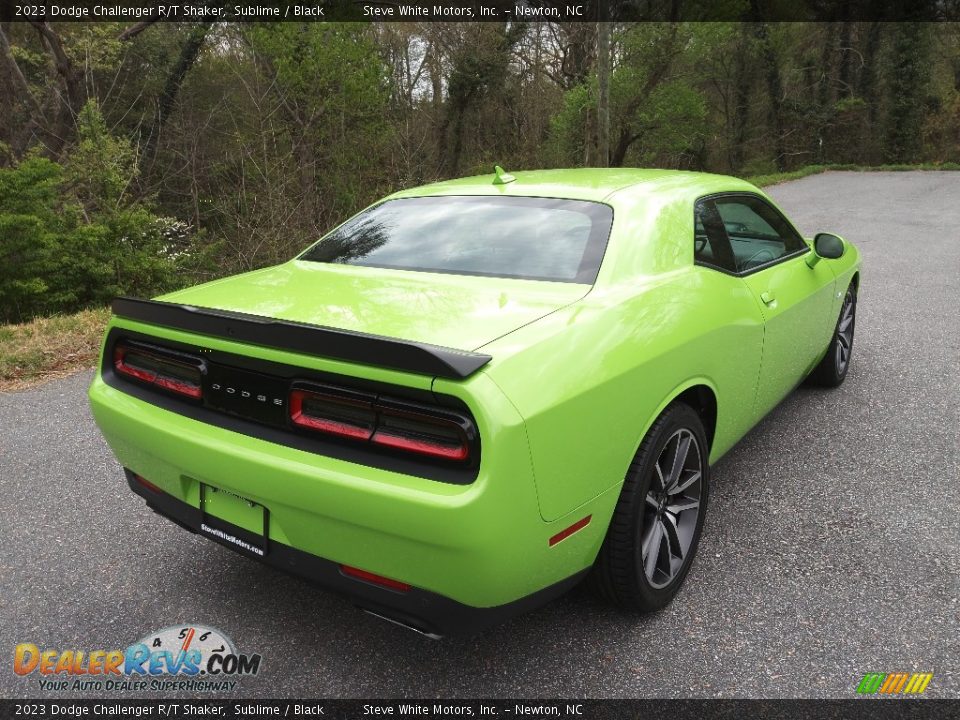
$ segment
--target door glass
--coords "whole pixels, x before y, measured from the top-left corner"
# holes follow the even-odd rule
[[[743,273],[773,263],[786,256],[792,255],[806,250],[806,245],[796,232],[779,213],[761,199],[747,196],[717,198],[714,203],[728,237],[737,272]]]
[[[712,200],[701,200],[696,204],[695,213],[694,258],[697,263],[728,271],[732,273],[738,272],[735,260],[731,251],[729,242],[724,229],[723,222]]]

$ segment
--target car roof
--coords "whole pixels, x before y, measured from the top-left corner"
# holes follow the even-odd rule
[[[725,191],[756,190],[749,183],[732,177],[698,172],[673,170],[626,168],[582,168],[524,171],[510,172],[516,180],[502,184],[494,184],[495,173],[438,182],[408,189],[392,194],[390,199],[399,198],[459,195],[488,195],[562,198],[600,202],[606,200],[616,192],[641,185],[646,192],[683,190],[700,194]]]

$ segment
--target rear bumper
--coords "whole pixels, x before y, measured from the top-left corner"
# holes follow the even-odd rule
[[[128,485],[133,492],[143,498],[152,510],[192,532],[197,533],[245,556],[305,579],[321,588],[345,597],[362,609],[431,637],[472,634],[538,607],[568,591],[584,577],[589,569],[585,569],[557,583],[514,601],[499,606],[483,608],[473,607],[436,593],[416,588],[403,591],[393,590],[342,574],[340,564],[275,541],[269,541],[262,557],[242,550],[239,542],[257,542],[245,529],[218,519],[215,529],[223,535],[203,531],[202,526],[206,527],[202,511],[164,492],[155,492],[137,482],[133,473],[125,468]]]
[[[269,518],[263,537],[272,551],[263,561],[310,579],[327,588],[348,595],[361,606],[435,634],[472,631],[550,599],[574,583],[595,560],[617,495],[608,491],[556,521],[545,522],[540,515],[524,425],[511,404],[482,372],[469,380],[472,398],[481,398],[472,407],[486,446],[476,480],[466,486],[439,482],[274,443],[240,427],[229,429],[205,423],[156,405],[107,384],[98,373],[88,393],[94,417],[119,463],[158,487],[162,494],[134,488],[154,509],[196,532],[200,527],[201,487],[214,487],[265,507]],[[411,585],[414,589],[403,596],[340,574],[341,564]],[[550,543],[551,537],[590,514],[594,521],[562,542]],[[221,519],[247,527],[228,513]]]

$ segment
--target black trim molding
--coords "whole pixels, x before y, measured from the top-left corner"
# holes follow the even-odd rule
[[[492,360],[489,355],[399,339],[236,312],[151,300],[117,297],[112,304],[112,311],[117,316],[158,326],[173,328],[203,335],[302,353],[317,357],[324,357],[414,373],[460,380],[468,377]]]

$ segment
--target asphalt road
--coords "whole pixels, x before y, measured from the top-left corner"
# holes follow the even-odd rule
[[[864,259],[853,367],[845,385],[835,392],[800,388],[719,463],[700,553],[682,594],[657,615],[637,617],[610,610],[582,590],[475,638],[435,642],[364,615],[343,601],[187,533],[149,512],[126,488],[120,471],[92,422],[85,398],[90,372],[0,398],[0,697],[39,696],[36,676],[20,679],[10,670],[13,646],[24,641],[52,648],[122,648],[158,628],[189,621],[225,630],[243,651],[263,654],[261,675],[242,681],[243,696],[388,697],[850,697],[863,672],[934,671],[927,696],[960,698],[960,486],[958,428],[960,225],[960,173],[916,173],[829,173],[772,188],[771,193],[807,234],[829,228],[859,244]]]

